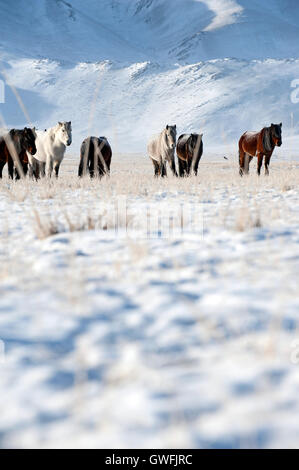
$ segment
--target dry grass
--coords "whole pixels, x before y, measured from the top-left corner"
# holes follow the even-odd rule
[[[271,221],[285,215],[291,209],[285,202],[285,194],[297,190],[299,179],[299,165],[295,162],[272,162],[270,169],[270,177],[256,176],[254,164],[250,175],[240,179],[237,163],[201,161],[199,175],[186,178],[176,178],[172,176],[162,179],[154,178],[151,163],[143,156],[135,156],[133,162],[128,156],[113,160],[111,177],[91,180],[87,177],[79,179],[77,175],[77,166],[75,161],[64,161],[59,179],[32,181],[28,179],[11,182],[5,176],[0,184],[1,192],[6,200],[24,204],[25,210],[33,215],[34,229],[37,237],[41,239],[63,232],[70,232],[86,230],[108,230],[113,226],[114,208],[118,198],[125,196],[129,209],[127,214],[118,214],[118,226],[125,227],[129,224],[137,226],[143,213],[136,215],[136,210],[144,204],[154,204],[156,208],[175,207],[190,201],[204,208],[208,208],[205,223],[240,231],[244,231],[251,228],[265,226]]]
[[[63,162],[60,178],[48,180],[44,179],[37,182],[26,179],[20,182],[9,182],[6,177],[2,181],[6,183],[6,190],[14,200],[23,200],[34,195],[41,199],[53,199],[60,196],[63,190],[98,192],[99,197],[106,198],[122,194],[145,197],[153,195],[160,191],[182,191],[186,193],[193,193],[194,191],[209,192],[219,185],[224,186],[228,189],[233,188],[239,188],[239,191],[248,190],[253,193],[261,189],[273,188],[278,190],[287,191],[298,187],[299,167],[296,163],[271,163],[270,174],[268,178],[263,175],[257,177],[254,164],[251,168],[251,174],[242,178],[239,177],[237,165],[231,163],[201,162],[198,177],[176,178],[171,175],[163,179],[153,178],[153,170],[149,161],[143,156],[138,156],[133,166],[130,159],[124,158],[113,162],[112,166],[111,177],[91,180],[87,177],[81,179],[77,177],[77,166],[75,161]]]
[[[98,217],[92,217],[88,215],[82,219],[72,217],[67,213],[63,213],[63,219],[62,221],[55,217],[43,216],[37,211],[39,210],[34,209],[34,221],[35,219],[34,229],[37,237],[41,240],[60,233],[71,232],[85,231],[99,229],[103,230],[107,230],[107,224],[101,220],[104,220],[100,214]]]
[[[251,228],[258,228],[262,227],[262,223],[260,214],[258,213],[254,214],[253,215],[247,207],[243,207],[237,214],[236,223],[236,227],[235,227],[237,231],[243,232]]]

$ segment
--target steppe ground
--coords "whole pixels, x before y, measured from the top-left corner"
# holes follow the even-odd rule
[[[5,447],[114,447],[298,447],[299,441],[299,302],[298,289],[299,267],[299,163],[272,160],[269,177],[256,177],[254,162],[250,176],[240,179],[234,158],[202,159],[198,177],[154,179],[152,166],[143,155],[118,156],[113,160],[111,178],[99,180],[78,179],[75,159],[65,158],[59,180],[10,182],[6,175],[0,183],[1,238],[0,253],[0,334],[2,353],[0,357],[0,446]],[[183,219],[185,208],[192,217]]]

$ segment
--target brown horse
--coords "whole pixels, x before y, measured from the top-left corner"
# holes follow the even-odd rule
[[[241,137],[239,141],[239,162],[240,170],[239,170],[241,177],[244,173],[249,174],[249,166],[250,162],[254,156],[257,156],[257,173],[260,174],[264,156],[265,156],[265,174],[269,175],[269,163],[275,147],[276,146],[280,147],[282,144],[282,123],[278,124],[271,124],[271,126],[263,128],[260,132],[245,132]]]
[[[88,137],[82,142],[80,152],[80,161],[78,173],[78,177],[84,176],[88,172],[91,177],[97,176],[102,176],[105,174],[110,174],[110,167],[112,155],[112,150],[108,141],[105,137]]]
[[[190,171],[193,171],[195,175],[197,175],[198,165],[203,153],[203,145],[202,138],[203,134],[183,134],[179,137],[176,148],[178,159],[179,172],[179,176],[190,175]]]
[[[2,172],[6,162],[8,165],[9,178],[13,179],[13,171],[15,165],[16,175],[16,179],[19,179],[21,176],[26,175],[28,168],[28,162],[27,151],[34,155],[36,152],[35,138],[36,138],[35,128],[31,129],[26,127],[22,130],[11,129],[5,136],[0,137],[0,178],[2,178]]]

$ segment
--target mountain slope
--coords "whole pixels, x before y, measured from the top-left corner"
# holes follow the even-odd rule
[[[5,51],[16,52],[27,57],[38,56],[67,62],[85,60],[124,60],[136,62],[141,59],[197,62],[216,58],[233,57],[243,59],[283,58],[298,57],[297,41],[299,33],[299,10],[297,2],[293,0],[175,0],[171,2],[167,0],[107,0],[88,0],[83,4],[81,0],[72,0],[68,2],[61,0],[27,0],[16,0],[12,3],[0,0],[1,16],[0,22],[2,34],[1,45]]]
[[[247,129],[258,129],[273,121],[284,122],[284,136],[291,135],[293,130],[289,128],[292,112],[296,117],[297,107],[290,101],[291,81],[299,76],[299,67],[297,47],[299,34],[299,9],[296,1],[268,0],[201,0],[129,0],[125,2],[118,0],[87,0],[84,4],[79,0],[39,0],[16,0],[13,5],[1,0],[0,28],[3,33],[0,41],[1,63],[7,82],[15,86],[25,105],[32,122],[41,128],[51,126],[58,120],[72,120],[74,128],[74,142],[72,153],[77,153],[81,139],[90,133],[107,135],[116,149],[123,152],[144,151],[148,137],[169,122],[176,122],[180,131],[202,130],[209,148],[233,145],[240,134]],[[27,122],[13,91],[6,87],[6,102],[0,109],[8,126],[21,126]]]

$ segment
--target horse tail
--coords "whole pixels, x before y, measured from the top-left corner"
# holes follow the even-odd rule
[[[87,168],[89,168],[90,160],[90,152],[92,143],[90,138],[84,140],[81,146],[80,153],[80,162],[78,172],[78,176],[81,177],[85,175],[87,171]]]
[[[247,153],[245,153],[244,162],[244,169],[246,174],[250,173],[249,172],[249,169],[250,155]]]
[[[239,172],[240,176],[243,176],[244,167],[243,166],[244,162],[242,162],[241,154],[241,150],[239,147]]]

